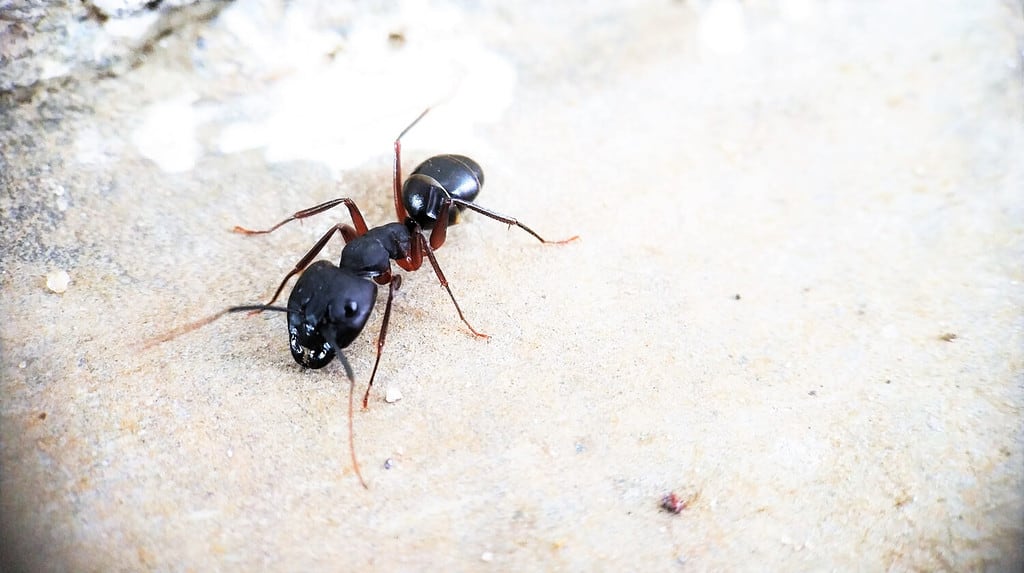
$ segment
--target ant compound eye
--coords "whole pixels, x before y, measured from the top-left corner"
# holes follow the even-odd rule
[[[353,300],[348,300],[344,306],[344,313],[347,318],[352,318],[357,314],[358,310],[358,303]]]

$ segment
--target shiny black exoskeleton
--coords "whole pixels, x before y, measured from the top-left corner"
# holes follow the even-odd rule
[[[419,270],[426,258],[451,299],[463,323],[477,337],[488,337],[473,328],[465,318],[433,252],[444,244],[448,226],[458,223],[461,212],[468,209],[511,226],[518,226],[544,244],[549,242],[515,219],[489,210],[473,203],[485,182],[482,170],[475,161],[463,155],[441,155],[430,158],[417,167],[403,185],[401,174],[401,137],[427,113],[429,108],[399,134],[394,143],[393,188],[396,221],[370,229],[352,199],[340,198],[300,211],[269,229],[258,231],[235,227],[236,232],[249,235],[270,233],[288,222],[312,216],[344,204],[351,215],[352,225],[338,223],[325,233],[284,278],[270,302],[264,305],[237,306],[177,329],[155,341],[164,341],[209,323],[226,313],[275,311],[286,312],[291,353],[296,362],[305,367],[316,369],[324,367],[337,356],[341,359],[350,383],[349,406],[349,443],[353,467],[362,485],[366,487],[356,458],[352,425],[354,374],[341,350],[349,346],[365,327],[376,301],[378,285],[388,285],[388,296],[377,340],[376,358],[363,399],[366,408],[385,342],[394,296],[401,284],[401,276],[392,272],[391,260],[407,271]],[[346,243],[338,264],[327,261],[312,262],[336,233],[341,233]],[[300,273],[285,308],[272,306],[290,279]],[[564,243],[575,240],[575,236],[555,243]]]
[[[367,321],[377,293],[376,285],[365,280],[391,273],[390,260],[406,259],[411,249],[412,237],[410,229],[401,223],[391,223],[368,231],[345,244],[338,268],[324,261],[312,264],[297,281],[288,302],[290,347],[294,359],[301,365],[316,369],[327,365],[334,358],[336,351],[347,347],[359,334]],[[410,175],[402,187],[402,199],[408,218],[416,222],[421,229],[433,229],[443,209],[448,208],[448,225],[456,224],[464,205],[451,203],[453,198],[466,203],[473,201],[479,193],[484,179],[482,169],[473,159],[462,155],[449,154],[432,157],[420,164]]]
[[[484,182],[484,176],[481,168],[475,161],[468,157],[460,155],[448,154],[433,157],[421,163],[404,183],[402,193],[403,202],[408,214],[412,218],[424,229],[432,229],[439,216],[445,198],[467,203],[473,202],[479,193]],[[456,202],[450,211],[448,225],[457,224],[460,213],[467,207]]]
[[[363,401],[366,407],[385,341],[394,295],[401,283],[401,276],[393,273],[391,260],[407,271],[419,270],[426,258],[450,297],[463,323],[478,337],[488,336],[475,330],[465,318],[433,253],[444,244],[448,227],[458,222],[460,213],[468,209],[511,226],[517,226],[544,243],[549,242],[515,219],[489,210],[474,203],[483,185],[484,175],[478,163],[466,156],[451,154],[434,156],[421,163],[402,184],[400,138],[427,113],[428,109],[409,125],[394,141],[393,196],[397,221],[369,229],[357,205],[349,198],[335,199],[298,212],[268,230],[255,231],[236,226],[235,232],[252,235],[270,233],[288,222],[312,216],[344,204],[351,215],[352,225],[338,223],[324,234],[286,276],[267,305],[235,307],[229,311],[287,311],[291,353],[297,363],[309,368],[322,368],[359,335],[369,318],[376,299],[377,285],[388,285],[388,297],[377,342],[377,355]],[[327,261],[312,262],[336,233],[341,233],[346,243],[337,266]],[[301,272],[285,309],[271,306],[291,278]],[[577,239],[573,237],[556,243],[564,243]]]
[[[345,348],[359,335],[368,319],[376,299],[377,285],[327,261],[318,261],[309,266],[297,282],[288,300],[288,325],[290,348],[294,359],[303,366],[315,369],[322,368],[332,361],[338,349]]]
[[[319,369],[330,363],[338,350],[346,348],[359,334],[365,326],[376,300],[377,286],[372,279],[391,275],[391,259],[404,259],[411,250],[412,235],[404,224],[390,223],[367,231],[346,243],[338,267],[327,261],[318,261],[310,265],[299,278],[288,300],[288,327],[291,353],[296,362],[308,368]]]

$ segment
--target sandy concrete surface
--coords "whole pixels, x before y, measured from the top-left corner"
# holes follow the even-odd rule
[[[2,100],[0,476],[4,570],[85,571],[514,571],[1014,571],[1024,561],[1024,417],[1024,127],[1024,19],[1016,2],[667,2],[553,7],[499,3],[407,3],[337,16],[316,3],[241,2],[162,39],[138,67],[121,76],[47,87],[28,99]],[[470,336],[429,271],[405,276],[370,408],[354,415],[356,445],[370,489],[360,487],[348,459],[345,380],[340,365],[305,372],[292,362],[282,316],[231,316],[153,348],[143,342],[229,305],[263,301],[306,249],[344,213],[325,215],[260,238],[232,234],[232,225],[267,226],[293,211],[340,195],[354,198],[372,225],[390,221],[390,139],[424,107],[438,105],[406,139],[405,169],[434,153],[459,152],[478,159],[488,178],[478,203],[519,218],[551,239],[580,234],[578,243],[551,247],[475,214],[453,229],[438,257],[469,320],[491,339]],[[362,388],[372,366],[380,309],[347,353]],[[670,491],[691,502],[676,515],[658,507]]]

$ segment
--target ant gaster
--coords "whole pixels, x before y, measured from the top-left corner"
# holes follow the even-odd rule
[[[377,341],[376,358],[363,399],[365,409],[380,361],[388,329],[394,295],[401,284],[401,276],[393,273],[391,260],[407,271],[419,270],[426,258],[452,301],[461,320],[476,337],[488,337],[473,328],[465,317],[433,252],[445,243],[448,226],[458,223],[461,212],[468,209],[511,226],[519,227],[543,243],[565,243],[576,240],[576,236],[560,241],[548,241],[517,220],[474,204],[484,182],[484,173],[476,161],[464,156],[451,154],[434,156],[420,164],[403,184],[401,173],[401,138],[429,112],[428,107],[398,135],[394,143],[393,187],[396,221],[369,229],[358,207],[350,198],[338,198],[297,212],[269,229],[256,231],[236,226],[233,231],[248,235],[267,234],[292,221],[306,218],[345,204],[353,225],[338,223],[325,233],[283,279],[270,301],[262,305],[236,306],[176,330],[154,341],[162,342],[213,321],[228,312],[280,311],[288,314],[289,343],[293,359],[302,366],[315,369],[322,368],[340,355],[349,380],[354,384],[351,368],[339,351],[350,345],[366,325],[376,300],[378,285],[388,286],[388,296]],[[336,233],[340,233],[345,243],[338,266],[326,260],[312,262]],[[290,279],[300,274],[284,308],[273,306]],[[352,462],[361,483],[366,487],[352,449]],[[352,395],[350,391],[350,448],[353,441],[351,430]]]

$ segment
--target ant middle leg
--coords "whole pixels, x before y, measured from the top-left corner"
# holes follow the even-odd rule
[[[348,198],[338,198],[297,212],[270,228],[265,230],[252,230],[239,226],[234,227],[233,232],[248,235],[267,234],[272,232],[291,221],[303,219],[329,210],[341,204],[345,204],[348,209],[354,225],[356,236],[360,236],[366,233],[368,228],[362,215],[358,207],[355,202]]]

